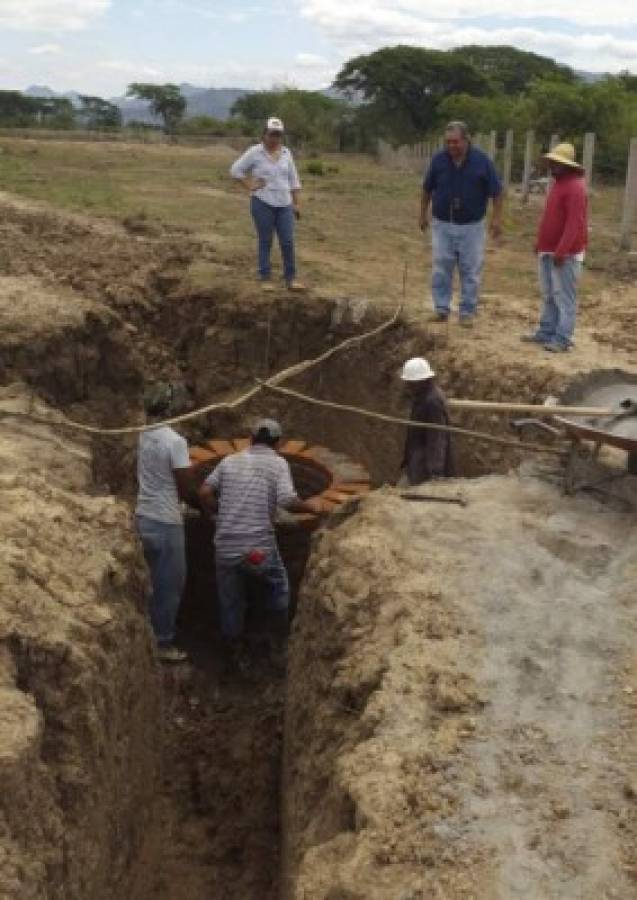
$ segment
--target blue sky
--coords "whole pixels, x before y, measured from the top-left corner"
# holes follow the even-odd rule
[[[444,49],[463,43],[507,43],[555,57],[575,67],[592,71],[637,70],[637,13],[631,13],[631,0],[580,0],[556,19],[554,0],[448,0],[345,0],[229,0],[223,3],[209,0],[0,0],[0,87],[23,89],[31,84],[46,84],[58,90],[75,89],[109,96],[122,93],[131,80],[190,82],[206,86],[268,87],[282,83],[317,89],[329,84],[344,59],[385,45],[408,43]]]

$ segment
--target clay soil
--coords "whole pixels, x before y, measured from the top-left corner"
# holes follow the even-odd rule
[[[514,449],[468,441],[458,446],[462,474],[484,477],[462,487],[472,501],[467,509],[401,502],[391,489],[374,496],[349,518],[332,522],[316,544],[296,621],[288,686],[257,645],[247,675],[229,675],[221,665],[205,587],[195,591],[199,616],[182,624],[193,665],[159,675],[141,610],[142,569],[127,515],[134,490],[135,441],[101,440],[78,447],[50,431],[29,446],[4,423],[7,458],[30,459],[83,505],[113,503],[112,524],[85,537],[87,549],[114,531],[136,579],[126,590],[126,633],[142,655],[132,670],[147,692],[148,709],[140,715],[152,753],[133,740],[131,762],[141,793],[125,797],[126,827],[118,826],[101,780],[95,801],[114,827],[108,834],[117,863],[110,883],[101,860],[99,897],[131,896],[132,900],[268,900],[277,896],[322,900],[453,898],[552,900],[635,897],[635,662],[632,656],[635,560],[629,554],[635,520],[616,506],[580,499],[565,501],[543,471],[507,476],[523,455]],[[261,295],[252,280],[253,236],[244,201],[226,182],[231,151],[3,141],[0,168],[9,192],[0,197],[0,379],[27,399],[40,398],[76,418],[105,425],[140,422],[142,386],[156,377],[172,377],[187,386],[194,404],[233,397],[262,377],[381,322],[403,302],[400,324],[382,339],[293,383],[318,396],[391,412],[405,412],[395,372],[405,356],[423,352],[432,359],[444,388],[454,396],[541,401],[584,371],[609,367],[637,370],[632,324],[635,300],[634,262],[614,249],[615,196],[601,190],[594,200],[594,235],[575,352],[551,358],[517,340],[534,320],[537,298],[530,246],[537,208],[510,201],[505,243],[489,249],[482,311],[473,333],[425,324],[429,253],[414,225],[418,181],[361,159],[338,160],[340,171],[324,179],[306,177],[306,211],[299,232],[300,268],[312,287],[305,296]],[[262,398],[236,414],[211,416],[184,429],[190,441],[241,434],[256,412],[282,416],[291,435],[345,452],[365,464],[378,485],[396,478],[403,432],[272,398]],[[73,856],[83,824],[78,788],[53,795],[55,829],[49,841],[19,832],[15,811],[2,819],[0,865],[35,865],[32,895],[7,882],[7,897],[88,897],[79,875],[87,855]],[[51,541],[38,547],[44,572],[54,554],[61,570],[74,568],[76,519],[48,517]],[[2,515],[15,522],[41,483],[25,474],[18,494],[7,491]],[[36,697],[45,718],[66,723],[67,681],[56,698]],[[61,575],[40,628],[47,631],[73,587]],[[457,422],[508,436],[507,422],[464,415]],[[2,632],[2,644],[33,631],[35,618],[23,608],[23,620]],[[65,833],[69,864],[55,871],[54,836]],[[117,650],[113,685],[125,685],[129,657]],[[98,777],[126,781],[120,753]],[[71,780],[63,753],[45,777]],[[131,695],[118,727],[126,731],[139,698]],[[75,721],[77,758],[89,758],[84,733]],[[97,665],[80,663],[75,676],[90,684]],[[12,568],[0,605],[22,584]],[[82,452],[82,477],[64,459]],[[19,687],[27,702],[39,683]]]

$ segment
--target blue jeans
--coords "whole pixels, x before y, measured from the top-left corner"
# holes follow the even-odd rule
[[[544,343],[555,343],[565,347],[571,346],[576,323],[577,301],[577,283],[582,271],[582,262],[571,256],[566,258],[562,266],[555,267],[552,255],[541,254],[538,258],[539,283],[543,301],[543,307],[539,326],[535,336],[538,341]]]
[[[136,519],[137,528],[142,544],[145,558],[149,567],[152,586],[152,595],[150,601],[150,618],[158,645],[162,647],[170,646],[174,640],[176,619],[186,579],[186,564],[184,525],[168,524],[138,515]]]
[[[474,223],[460,224],[442,221],[434,218],[432,222],[432,293],[435,310],[441,313],[449,314],[452,295],[453,272],[456,265],[459,269],[461,293],[459,312],[461,316],[474,316],[477,306],[481,275],[484,261],[485,241],[485,225],[484,220]]]
[[[264,202],[255,196],[251,196],[251,212],[258,236],[258,269],[260,277],[266,280],[270,278],[271,272],[270,257],[274,231],[276,231],[283,260],[285,280],[289,282],[295,278],[296,273],[294,239],[295,222],[293,206],[275,207]]]
[[[287,571],[277,549],[269,554],[260,566],[254,567],[244,561],[228,560],[216,556],[216,579],[221,631],[224,638],[231,639],[239,637],[243,633],[249,582],[250,578],[256,578],[267,587],[267,608],[274,612],[285,612],[289,605],[289,584]]]

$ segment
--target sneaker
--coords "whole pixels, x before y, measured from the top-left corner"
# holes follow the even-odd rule
[[[306,285],[294,279],[294,280],[288,282],[287,284],[288,290],[295,292],[302,292],[307,290]]]
[[[546,351],[555,353],[568,352],[570,348],[568,345],[564,345],[556,342],[550,342],[543,345],[543,349]]]
[[[534,333],[532,334],[525,334],[520,336],[520,341],[524,343],[534,343],[541,344],[545,343],[544,339],[540,338]]]
[[[436,311],[429,317],[428,321],[432,323],[445,323],[448,321],[449,315],[448,313],[441,311]]]
[[[267,279],[263,279],[261,282],[261,287],[262,291],[267,293],[271,293],[275,291],[275,286],[271,281]]]
[[[469,315],[460,315],[459,319],[459,323],[461,327],[468,328],[473,328],[474,326],[473,316]]]
[[[168,647],[162,647],[158,648],[158,657],[161,662],[174,664],[183,663],[188,661],[188,656],[185,652],[174,646],[170,646]]]

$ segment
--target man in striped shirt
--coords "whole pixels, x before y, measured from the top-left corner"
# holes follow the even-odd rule
[[[259,421],[253,431],[251,447],[243,451],[226,457],[205,480],[200,490],[200,497],[205,507],[217,511],[215,540],[217,589],[222,637],[231,641],[240,637],[243,631],[249,578],[256,577],[267,586],[268,606],[286,630],[289,601],[289,587],[288,576],[276,542],[274,520],[278,506],[293,512],[321,513],[323,508],[319,499],[301,500],[294,489],[289,463],[276,453],[283,433],[280,424],[271,418]]]

